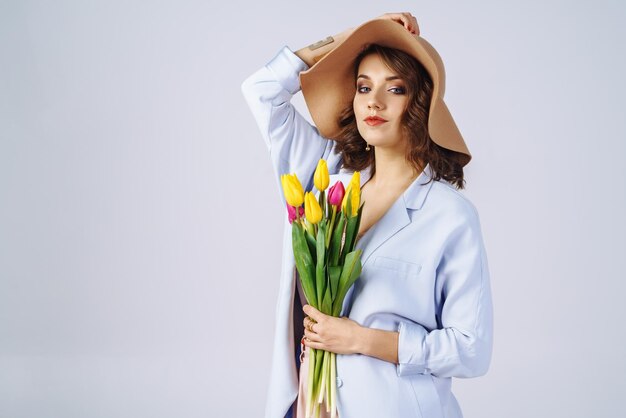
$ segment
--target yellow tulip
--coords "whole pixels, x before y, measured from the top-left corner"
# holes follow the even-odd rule
[[[316,198],[312,192],[308,192],[304,194],[305,213],[306,219],[312,224],[317,224],[322,218],[322,210]]]
[[[301,206],[304,200],[304,193],[303,188],[300,182],[295,174],[285,174],[281,176],[281,182],[283,190],[287,203],[292,206],[297,207]]]
[[[325,191],[329,184],[329,174],[326,161],[324,159],[320,159],[317,166],[316,170],[314,174],[314,184],[316,188],[320,191]]]
[[[361,193],[360,186],[360,171],[355,171],[349,184],[346,189],[345,194],[342,205],[343,210],[346,216],[353,217],[357,215],[360,203],[360,197]],[[351,213],[346,213],[347,209],[347,203],[350,196]]]

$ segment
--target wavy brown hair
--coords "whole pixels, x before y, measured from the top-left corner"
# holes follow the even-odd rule
[[[409,54],[399,50],[382,46],[375,44],[371,44],[360,53],[355,60],[354,67],[355,93],[358,69],[363,58],[371,54],[378,54],[385,63],[405,82],[408,96],[407,106],[402,117],[403,132],[408,142],[406,160],[412,164],[417,171],[422,171],[426,164],[430,164],[433,174],[432,180],[444,179],[452,184],[458,189],[464,189],[464,179],[463,166],[467,157],[460,153],[443,148],[434,142],[428,133],[428,119],[433,87],[432,79],[421,63]],[[358,130],[352,102],[340,113],[338,122],[341,129],[336,138],[336,153],[342,153],[344,168],[361,171],[371,165],[371,176],[375,174],[376,169],[373,148],[369,151],[365,150],[366,143],[360,134]]]

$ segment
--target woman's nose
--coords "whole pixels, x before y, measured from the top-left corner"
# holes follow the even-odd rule
[[[368,109],[374,109],[378,110],[381,109],[382,106],[380,102],[374,99],[370,99],[368,102]]]
[[[382,108],[383,104],[379,97],[378,98],[378,93],[373,91],[369,96],[368,99],[368,109],[374,109],[378,110]]]

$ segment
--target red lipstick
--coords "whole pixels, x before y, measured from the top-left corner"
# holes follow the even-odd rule
[[[388,121],[378,116],[370,116],[364,119],[364,120],[367,124],[371,126],[375,126],[380,125]]]

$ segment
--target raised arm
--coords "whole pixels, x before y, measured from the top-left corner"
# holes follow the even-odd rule
[[[312,178],[319,159],[324,158],[327,162],[330,174],[338,173],[341,163],[341,156],[334,153],[335,142],[321,136],[316,128],[297,112],[289,100],[300,90],[299,73],[307,69],[344,39],[351,30],[350,29],[321,42],[317,42],[299,50],[294,53],[285,45],[272,60],[245,80],[241,86],[243,94],[255,118],[263,138],[269,151],[281,197],[284,201],[280,185],[280,175],[287,173],[296,173],[307,191],[313,188]]]

